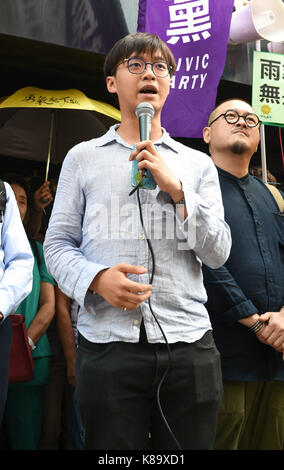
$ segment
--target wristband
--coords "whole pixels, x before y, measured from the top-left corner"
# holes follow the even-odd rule
[[[249,328],[249,332],[250,331],[254,333],[256,333],[261,330],[264,326],[268,324],[268,322],[264,322],[260,320],[257,320],[257,322]]]
[[[185,205],[185,199],[183,198],[178,201],[176,202],[173,201],[173,205],[175,206],[180,205]]]

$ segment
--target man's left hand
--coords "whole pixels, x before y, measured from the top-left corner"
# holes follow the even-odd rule
[[[267,312],[261,315],[260,315],[259,319],[268,323],[264,326],[257,335],[259,340],[271,346],[278,351],[282,353],[284,360],[284,311],[283,306],[279,312]]]

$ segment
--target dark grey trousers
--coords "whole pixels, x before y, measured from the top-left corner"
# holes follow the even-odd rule
[[[213,449],[217,418],[222,392],[220,358],[210,330],[202,338],[194,343],[175,343],[170,345],[171,355],[171,366],[160,392],[161,407],[171,431],[166,426],[157,403],[157,388],[168,364],[168,350],[165,344],[132,343],[114,342],[105,344],[91,343],[80,335],[77,355],[76,374],[76,398],[79,406],[85,432],[85,449],[102,450],[144,450],[149,444],[149,432],[151,436],[151,448],[158,450],[169,449],[174,450],[178,449],[176,439],[182,450]]]

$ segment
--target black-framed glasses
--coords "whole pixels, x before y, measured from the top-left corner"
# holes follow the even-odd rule
[[[165,61],[160,60],[152,63],[150,62],[145,62],[143,59],[135,57],[130,57],[132,58],[125,59],[121,62],[127,62],[128,69],[130,73],[135,74],[143,74],[146,69],[147,65],[151,65],[152,70],[155,76],[159,77],[160,78],[164,78],[168,76],[172,68],[172,66]]]
[[[239,114],[236,110],[232,110],[230,109],[216,117],[210,124],[208,124],[209,127],[218,119],[223,115],[227,123],[231,124],[235,124],[240,120],[238,119],[243,118],[248,127],[256,127],[260,122],[260,121],[257,115],[253,113],[249,113],[245,115],[239,115]]]

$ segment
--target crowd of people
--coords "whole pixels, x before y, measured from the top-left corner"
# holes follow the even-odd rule
[[[249,103],[237,98],[221,102],[211,113],[203,134],[210,156],[175,141],[161,125],[161,113],[170,89],[170,80],[175,71],[175,59],[166,44],[155,34],[137,33],[125,37],[116,43],[107,56],[104,69],[108,91],[118,96],[122,122],[111,127],[104,136],[79,144],[69,151],[63,163],[54,200],[47,181],[30,195],[27,182],[17,175],[5,175],[6,205],[1,228],[0,335],[0,403],[1,447],[10,449],[141,450],[145,449],[170,450],[284,450],[284,210],[259,175],[254,176],[249,163],[259,144],[259,119]],[[24,314],[34,365],[34,379],[26,382],[8,384],[9,354],[12,333],[9,313]],[[136,108],[143,100],[151,103],[155,111],[152,121],[150,139],[141,142]],[[132,160],[137,160],[141,180],[130,197]],[[40,237],[42,211],[53,203],[47,232]],[[150,171],[157,185],[155,189],[144,189],[145,169]]]

